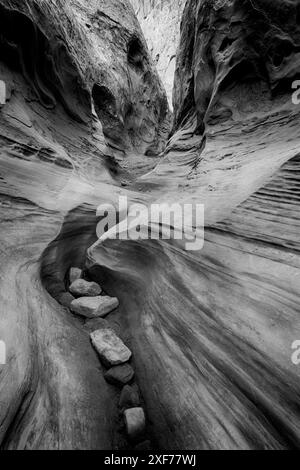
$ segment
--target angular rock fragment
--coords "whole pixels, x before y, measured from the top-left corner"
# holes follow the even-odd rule
[[[71,306],[71,310],[76,313],[87,318],[91,319],[99,317],[104,317],[113,310],[118,307],[119,304],[118,299],[108,297],[97,296],[93,297],[82,297],[77,299],[72,302]]]
[[[78,279],[71,284],[69,289],[72,294],[77,297],[81,297],[85,296],[89,297],[98,296],[101,294],[102,290],[100,286],[97,283],[93,282],[89,282],[82,279]]]
[[[57,298],[57,300],[60,304],[64,306],[64,307],[71,308],[71,305],[74,300],[75,300],[74,296],[67,292],[60,294]]]
[[[128,385],[126,385],[122,390],[119,402],[119,408],[122,410],[139,407],[141,403],[140,402],[140,397],[138,391],[134,388]]]
[[[95,318],[93,319],[87,320],[84,326],[86,330],[90,333],[91,333],[97,330],[106,329],[114,329],[108,321],[102,318]]]
[[[6,85],[4,81],[0,80],[0,106],[4,105],[6,102]]]
[[[144,410],[141,407],[132,408],[124,411],[124,415],[127,433],[129,438],[132,440],[135,440],[143,436],[146,428],[146,422]]]
[[[113,330],[116,334],[118,336],[122,335],[121,334],[121,328],[117,321],[113,321],[110,319],[109,321],[105,319],[100,317],[98,317],[91,319],[87,319],[84,326],[86,330],[90,333],[91,333],[97,330],[105,329],[109,329]]]
[[[92,343],[98,353],[101,360],[107,367],[116,366],[128,362],[132,355],[131,351],[129,350],[123,342],[116,334],[113,330],[109,329],[104,329],[102,330],[98,330],[94,332],[90,335]]]
[[[83,275],[83,271],[79,268],[73,267],[70,269],[69,276],[69,281],[71,286],[76,280],[82,279]]]
[[[124,365],[117,366],[110,369],[104,374],[104,377],[107,382],[118,387],[122,387],[127,384],[133,379],[134,375],[134,371],[132,367],[128,364],[124,364]]]
[[[119,300],[116,298],[111,297],[107,296],[103,296],[99,298],[102,300],[100,302],[99,300],[98,313],[97,317],[98,316],[104,317],[116,309],[119,305]]]

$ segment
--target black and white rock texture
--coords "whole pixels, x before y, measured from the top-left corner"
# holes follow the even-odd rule
[[[180,26],[182,15],[186,0],[130,0],[133,6],[148,45],[153,60],[166,90],[170,107],[172,107],[172,97],[174,81],[174,77],[176,64],[176,54],[180,36]]]
[[[126,0],[82,1],[0,0],[0,81],[6,84],[0,88],[0,340],[6,342],[7,364],[0,366],[0,437],[1,449],[112,449],[121,445],[112,438],[119,415],[119,397],[105,379],[97,350],[108,366],[127,362],[133,354],[135,375],[143,398],[143,408],[132,422],[142,423],[142,411],[148,418],[147,432],[160,449],[300,449],[300,370],[291,360],[293,342],[300,339],[299,295],[300,251],[299,241],[300,107],[292,103],[292,84],[300,74],[300,8],[297,0],[187,0],[182,19],[175,74],[173,130],[165,92],[131,4]],[[205,242],[202,251],[188,252],[179,240],[126,241],[109,239],[98,241],[96,208],[101,204],[118,205],[119,195],[127,196],[130,203],[174,202],[205,205]],[[89,280],[101,285],[108,296],[120,299],[120,308],[111,314],[107,325],[102,318],[86,322],[69,311],[73,296],[67,293],[70,267],[86,266]],[[151,2],[144,21],[150,25],[159,11],[158,2]],[[178,45],[166,41],[165,57],[171,57]],[[161,60],[160,75],[169,77],[168,61]],[[171,38],[179,23],[172,19]],[[163,44],[166,32],[156,32]],[[156,26],[163,31],[163,19]]]

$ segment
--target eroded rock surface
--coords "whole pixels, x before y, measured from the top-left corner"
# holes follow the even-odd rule
[[[172,107],[172,98],[176,60],[177,49],[179,45],[180,31],[180,24],[186,0],[130,0],[134,8],[147,42],[153,60],[156,65],[158,71],[166,90],[170,107]]]
[[[239,0],[188,0],[183,15],[175,78],[173,131],[165,149],[170,122],[166,97],[148,53],[147,46],[130,4],[126,0],[84,1],[0,0],[0,79],[6,83],[6,100],[0,111],[0,260],[0,339],[7,343],[7,366],[0,366],[0,440],[2,449],[110,449],[122,445],[112,437],[118,420],[118,398],[106,381],[89,337],[97,321],[85,323],[59,304],[71,301],[66,293],[69,268],[84,265],[88,248],[88,274],[111,296],[120,298],[120,307],[108,321],[129,346],[130,350],[109,330],[105,322],[94,337],[96,347],[115,364],[130,359],[133,351],[135,371],[149,423],[149,435],[160,449],[300,449],[299,370],[291,361],[291,344],[300,337],[299,296],[299,108],[291,102],[291,85],[299,73],[299,7],[297,1]],[[117,205],[120,194],[128,196],[129,202],[205,203],[205,243],[202,252],[188,252],[180,240],[125,241],[108,239],[96,241],[96,207],[103,203]],[[143,423],[141,410],[132,423]],[[197,228],[196,218],[189,229]]]
[[[113,447],[113,424],[117,416],[117,402],[99,369],[99,360],[80,321],[61,305],[69,306],[72,297],[66,295],[66,281],[69,268],[85,263],[86,249],[96,241],[96,208],[100,203],[117,201],[120,181],[125,178],[130,180],[156,165],[156,159],[144,155],[164,148],[165,134],[169,132],[167,101],[164,91],[152,65],[137,21],[127,1],[62,1],[0,0],[0,80],[6,83],[6,99],[0,111],[0,136],[1,300],[0,339],[6,342],[8,363],[0,368],[0,440],[2,449],[109,449]],[[134,58],[127,53],[134,40],[144,49],[143,73],[130,64]],[[117,122],[117,130],[110,134],[111,121]]]
[[[127,307],[136,371],[154,436],[159,436],[162,448],[237,449],[265,449],[300,448],[298,399],[300,394],[299,369],[291,362],[291,346],[300,333],[298,277],[300,265],[298,228],[299,222],[299,106],[293,105],[291,97],[292,83],[299,73],[299,2],[188,0],[184,11],[176,71],[174,97],[174,128],[163,159],[152,172],[140,178],[140,189],[151,190],[148,202],[205,203],[205,241],[203,251],[187,252],[179,241],[155,241],[123,242],[106,239],[89,249],[90,264],[101,266],[96,277],[112,289],[117,289],[121,304]],[[133,300],[129,294],[133,289],[137,294]],[[148,383],[155,383],[155,388],[149,388]]]

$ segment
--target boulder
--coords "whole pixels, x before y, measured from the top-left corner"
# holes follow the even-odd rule
[[[109,366],[107,367],[116,366],[125,363],[129,361],[132,355],[131,351],[129,350],[123,342],[116,334],[112,329],[102,329],[93,332],[90,336],[93,345],[98,353],[100,358],[104,365]]]
[[[85,296],[90,297],[98,296],[101,294],[102,290],[100,286],[97,283],[93,282],[89,282],[82,279],[78,279],[71,284],[69,289],[72,294],[77,297],[81,297]]]
[[[135,440],[143,436],[145,432],[146,426],[146,422],[144,410],[141,407],[131,408],[132,409],[125,410],[124,414],[126,429],[128,436],[131,440]]]
[[[75,267],[71,267],[69,273],[69,282],[71,286],[75,281],[77,281],[78,279],[82,279],[83,275],[83,271],[79,268]]]
[[[128,385],[126,385],[122,390],[119,402],[119,409],[124,410],[132,408],[139,407],[141,403],[140,402],[140,397],[137,389]]]
[[[113,367],[106,372],[104,376],[106,381],[110,384],[115,386],[122,387],[132,381],[132,380],[134,376],[134,369],[128,364],[124,364],[122,365]]]
[[[4,81],[0,80],[0,106],[4,105],[6,102],[6,85]]]
[[[118,307],[119,304],[118,299],[107,297],[97,296],[95,297],[82,297],[74,300],[71,305],[71,309],[73,312],[85,317],[91,319],[99,317],[104,317],[113,310]]]

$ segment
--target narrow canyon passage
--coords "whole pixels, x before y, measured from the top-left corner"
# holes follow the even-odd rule
[[[0,366],[0,449],[98,450],[134,449],[140,445],[159,450],[194,449],[300,449],[300,369],[292,362],[292,344],[300,338],[299,295],[300,276],[299,235],[300,210],[299,107],[292,102],[292,84],[300,71],[300,9],[297,1],[188,0],[184,2],[111,0],[34,1],[0,0],[0,241],[0,341],[6,342],[7,362]],[[103,203],[118,207],[120,197],[127,197],[128,204],[205,204],[205,241],[202,251],[187,251],[181,240],[117,240],[108,236],[97,239],[97,207]],[[121,406],[122,388],[106,381],[109,371],[93,334],[110,329],[122,342],[120,350],[133,354],[122,362],[135,373],[128,381],[136,395],[128,409]],[[80,281],[96,287],[91,302],[117,298],[119,304],[101,318],[87,318],[71,310],[75,296],[69,276],[71,267],[81,269]],[[126,410],[134,408],[145,414],[145,424],[138,439],[131,439]],[[195,217],[188,228],[192,231],[198,228]],[[115,227],[122,234],[122,223]]]

